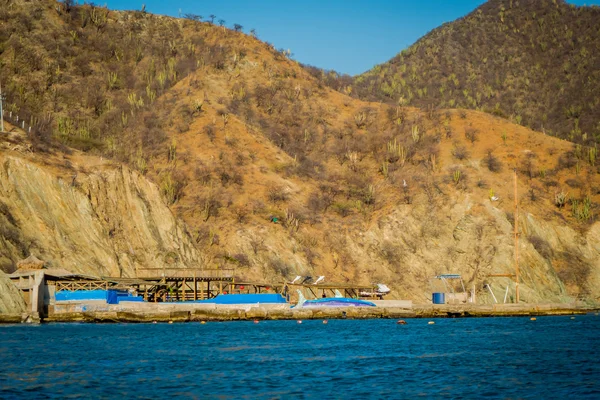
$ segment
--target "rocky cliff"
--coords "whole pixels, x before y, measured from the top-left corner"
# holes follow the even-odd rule
[[[0,214],[2,230],[0,237],[0,262],[3,270],[9,272],[14,269],[17,261],[31,254],[46,261],[47,265],[60,267],[71,271],[101,276],[126,277],[136,276],[136,268],[198,267],[198,255],[185,229],[175,218],[162,199],[156,186],[137,173],[125,167],[97,167],[88,173],[82,173],[75,168],[67,169],[61,166],[40,164],[15,155],[0,155]]]
[[[6,274],[0,271],[0,314],[19,314],[25,311],[26,307],[24,301],[19,292],[17,288],[11,283]]]

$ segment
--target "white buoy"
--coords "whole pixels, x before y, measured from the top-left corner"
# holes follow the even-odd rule
[[[435,324],[435,322],[433,321],[429,321],[428,324],[431,325]]]

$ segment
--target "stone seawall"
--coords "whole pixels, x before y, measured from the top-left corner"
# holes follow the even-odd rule
[[[393,319],[418,318],[444,318],[530,316],[574,315],[598,312],[597,308],[574,304],[514,305],[479,306],[447,306],[416,305],[411,308],[385,307],[350,307],[328,308],[310,308],[293,309],[263,305],[251,307],[201,307],[189,304],[170,305],[157,303],[159,304],[145,304],[141,307],[106,307],[102,309],[56,313],[45,319],[45,322],[94,322],[98,323],[113,322],[186,322],[260,320],[297,320],[320,319],[372,319],[376,318]]]

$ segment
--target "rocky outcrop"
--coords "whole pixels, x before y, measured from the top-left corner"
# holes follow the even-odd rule
[[[136,271],[166,268],[198,267],[198,254],[184,226],[178,222],[164,202],[157,187],[141,175],[125,167],[102,167],[86,174],[73,172],[67,176],[64,170],[42,166],[25,158],[6,156],[0,156],[0,217],[2,224],[0,235],[0,267],[8,272],[15,269],[17,261],[32,254],[45,261],[48,267],[58,267],[74,272],[91,274],[100,276],[129,277],[136,275]]]
[[[379,219],[378,224],[362,231],[350,232],[343,237],[358,269],[374,282],[386,282],[394,288],[394,297],[409,299],[421,304],[431,299],[431,291],[444,291],[444,284],[431,278],[441,274],[462,274],[467,291],[476,289],[478,303],[494,303],[489,286],[501,304],[507,296],[507,302],[515,302],[515,279],[503,275],[515,274],[515,255],[514,228],[505,211],[496,207],[488,200],[474,201],[467,195],[452,202],[436,203],[434,207],[399,207]],[[600,223],[595,223],[585,232],[529,212],[522,212],[519,221],[520,300],[528,303],[545,302],[572,302],[578,297],[600,302]]]
[[[25,303],[19,291],[12,283],[5,273],[0,270],[0,314],[19,314],[25,311],[26,307]]]

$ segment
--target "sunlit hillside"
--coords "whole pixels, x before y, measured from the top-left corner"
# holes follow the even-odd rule
[[[72,178],[71,188],[104,205],[99,212],[105,243],[114,243],[117,262],[144,265],[144,257],[127,246],[128,236],[119,230],[127,223],[114,216],[109,196],[87,177],[126,166],[134,170],[131,197],[144,186],[137,174],[155,183],[163,201],[185,225],[172,243],[159,243],[150,257],[191,267],[234,266],[239,277],[270,282],[306,275],[325,275],[328,281],[384,282],[394,289],[393,297],[426,301],[431,276],[444,272],[459,273],[486,298],[483,286],[491,274],[508,273],[514,269],[514,169],[517,173],[523,297],[528,301],[543,299],[563,301],[577,295],[598,299],[600,224],[596,223],[600,186],[595,148],[566,142],[483,112],[455,109],[459,104],[445,104],[449,109],[424,109],[362,101],[332,89],[285,54],[247,34],[205,22],[156,16],[142,12],[116,12],[90,5],[68,8],[54,1],[16,1],[0,12],[0,74],[6,83],[8,111],[26,121],[25,130],[4,141],[3,155],[8,163],[0,195],[2,268],[7,272],[30,253],[52,262],[69,257],[67,248],[46,247],[29,220],[16,198],[21,194],[9,177],[17,157],[62,180]],[[143,218],[132,213],[125,217],[140,225]],[[103,264],[90,252],[90,265]],[[56,211],[67,221],[70,210]]]

